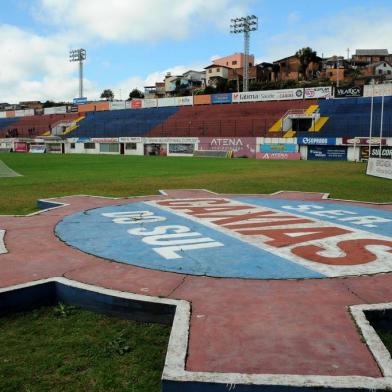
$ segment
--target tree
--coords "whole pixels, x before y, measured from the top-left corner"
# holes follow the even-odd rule
[[[144,98],[144,94],[138,89],[136,88],[132,90],[129,95],[129,99],[132,100],[133,98],[137,98],[141,99]]]
[[[112,90],[110,89],[105,89],[102,93],[100,97],[106,99],[108,101],[112,101],[114,98],[114,94]]]
[[[308,68],[311,63],[315,63],[318,61],[317,52],[312,50],[310,47],[306,47],[301,49],[296,52],[296,56],[300,62],[299,71],[300,74],[307,79],[308,73]]]

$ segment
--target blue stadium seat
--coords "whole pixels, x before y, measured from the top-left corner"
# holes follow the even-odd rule
[[[146,135],[154,128],[161,124],[178,111],[178,107],[168,107],[166,108],[151,108],[132,110],[103,111],[101,112],[89,112],[84,120],[81,121],[79,127],[68,136],[73,137],[142,137]]]
[[[369,136],[370,124],[370,118],[371,98],[353,98],[329,100],[323,100],[319,101],[320,113],[322,117],[330,117],[327,122],[315,136],[322,137],[364,137]],[[384,106],[384,118],[383,137],[392,136],[392,97],[385,97]],[[380,136],[381,110],[381,97],[374,97],[374,104],[372,136]],[[298,136],[304,136],[303,132]]]

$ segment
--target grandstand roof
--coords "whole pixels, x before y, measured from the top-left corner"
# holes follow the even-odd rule
[[[389,55],[389,53],[387,49],[357,49],[356,51],[356,55],[359,56],[384,56]]]

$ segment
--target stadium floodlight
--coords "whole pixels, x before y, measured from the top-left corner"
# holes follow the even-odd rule
[[[244,56],[243,79],[243,91],[246,92],[249,90],[249,58],[250,36],[250,32],[258,30],[258,17],[254,15],[247,15],[249,16],[235,18],[231,19],[230,32],[234,34],[244,33]]]
[[[74,50],[69,51],[69,61],[72,62],[79,62],[79,98],[83,98],[83,61],[86,60],[86,50],[84,49],[78,49]]]

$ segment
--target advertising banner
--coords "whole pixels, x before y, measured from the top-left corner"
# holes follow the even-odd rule
[[[46,145],[47,151],[50,152],[61,153],[62,150],[61,145],[60,143],[51,143]]]
[[[297,145],[295,144],[261,144],[260,147],[259,151],[261,152],[276,153],[284,152],[289,153],[296,153],[297,151]]]
[[[287,100],[295,100],[304,99],[304,88],[298,88],[296,89],[275,90],[263,91],[259,91],[236,93],[232,93],[232,101],[237,103],[246,102],[262,101]]]
[[[44,108],[44,114],[65,114],[67,111],[67,107],[65,106],[62,106],[58,107]]]
[[[377,158],[388,159],[392,159],[392,146],[387,146],[381,147],[381,158],[380,155],[380,147],[378,146],[372,146],[371,149],[371,158]]]
[[[46,153],[46,146],[44,145],[30,145],[30,148],[29,152],[32,153]]]
[[[19,117],[34,116],[34,109],[23,109],[21,110],[16,110],[15,113],[15,117]]]
[[[141,109],[143,106],[143,100],[141,99],[132,99],[129,103],[129,107],[133,109]]]
[[[332,98],[332,86],[328,86],[324,87],[317,87],[305,88],[304,93],[306,99],[320,99],[324,98],[327,99]]]
[[[109,137],[105,138],[90,138],[90,141],[93,143],[118,143],[119,139],[118,138],[114,138]]]
[[[0,118],[6,118],[6,112],[4,111],[0,111]]]
[[[370,158],[368,162],[367,170],[367,174],[373,176],[380,177],[388,179],[392,179],[392,159],[391,159]]]
[[[308,160],[347,160],[347,147],[341,146],[308,146]]]
[[[300,153],[292,152],[257,152],[256,155],[256,159],[269,160],[299,160],[301,159],[301,155]]]
[[[364,146],[370,145],[370,141],[372,145],[379,145],[380,143],[380,138],[372,138],[371,140],[368,138],[351,138],[343,137],[342,140],[342,144],[353,145],[366,145]],[[381,143],[382,145],[386,145],[386,139],[382,138]]]
[[[73,106],[68,106],[67,108],[67,112],[69,113],[73,113],[78,112],[78,106],[76,105],[71,105]]]
[[[199,140],[199,145],[197,149],[207,151],[234,151],[234,157],[245,157],[254,158],[256,154],[256,138],[216,138],[201,137]]]
[[[145,144],[144,147],[144,155],[153,156],[166,156],[167,154],[167,145],[165,144]]]
[[[169,144],[169,153],[174,154],[186,154],[193,155],[195,147],[194,144]]]
[[[122,143],[138,143],[142,141],[142,138],[140,137],[119,137],[119,142]]]
[[[143,99],[143,108],[150,108],[157,107],[157,99],[153,98],[151,99]]]
[[[392,83],[387,83],[389,84],[382,84],[371,86],[373,85],[365,85],[364,88],[364,95],[365,97],[378,96],[392,96]]]
[[[14,151],[17,152],[26,152],[28,151],[28,147],[27,143],[23,142],[15,142],[14,145]]]
[[[211,95],[196,95],[192,98],[194,98],[194,105],[200,105],[211,104]]]
[[[124,101],[113,101],[115,102],[110,102],[109,109],[110,110],[121,110],[126,108],[126,102]]]
[[[232,101],[232,94],[230,93],[224,93],[220,94],[213,94],[211,97],[211,102],[212,104],[216,104],[231,103]]]
[[[175,106],[189,106],[193,105],[193,97],[191,96],[187,96],[183,97],[176,97],[175,100]]]
[[[310,137],[298,137],[296,142],[300,145],[336,145],[336,138],[328,138]]]
[[[157,105],[158,107],[162,107],[177,106],[177,97],[174,97],[170,98],[163,98],[157,99]]]
[[[363,95],[363,87],[361,86],[351,86],[347,87],[336,87],[335,90],[335,98],[339,98],[358,97],[362,97]]]
[[[73,100],[73,104],[76,105],[83,104],[87,103],[87,97],[83,97],[79,98],[74,98]]]

